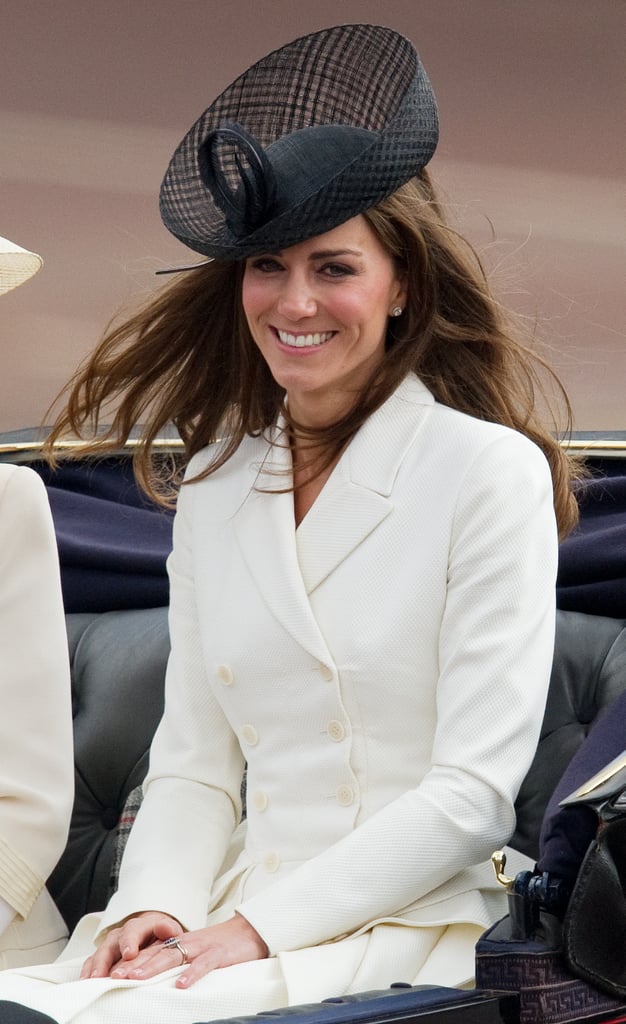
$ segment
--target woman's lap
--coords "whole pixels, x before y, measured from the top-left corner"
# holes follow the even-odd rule
[[[395,981],[424,984],[464,985],[473,975],[473,946],[480,930],[475,926],[460,925],[447,928],[419,928],[382,924],[364,934],[322,946],[281,954],[275,957],[214,971],[188,990],[177,989],[174,983],[181,969],[176,968],[155,979],[140,983],[102,979],[76,981],[81,961],[58,961],[54,964],[0,973],[0,1000],[14,1000],[50,1016],[60,1024],[121,1024],[130,1020],[137,1024],[195,1024],[199,1021],[249,1015],[278,1007],[318,1001],[331,996],[386,987]]]

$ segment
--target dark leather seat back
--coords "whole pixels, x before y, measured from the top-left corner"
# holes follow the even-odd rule
[[[162,713],[165,669],[169,650],[169,638],[166,607],[96,613],[76,613],[66,615],[72,671],[72,688],[75,754],[75,801],[68,843],[64,853],[48,882],[48,886],[70,929],[83,914],[104,907],[108,899],[121,817],[129,794],[142,782],[147,769],[149,746]]]
[[[539,834],[543,815],[549,799],[565,769],[585,738],[596,716],[626,688],[626,620],[605,617],[576,612],[558,611],[555,650],[549,693],[539,744],[534,760],[521,788],[516,805],[517,827],[511,845],[536,860],[539,854]]]

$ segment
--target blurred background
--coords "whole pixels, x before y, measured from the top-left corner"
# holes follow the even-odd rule
[[[388,24],[412,38],[433,81],[440,109],[441,140],[430,169],[451,203],[453,219],[477,246],[494,275],[498,294],[536,325],[537,336],[571,393],[577,431],[625,430],[626,341],[624,334],[624,49],[626,6],[622,0],[231,0],[57,0],[21,0],[3,12],[0,43],[0,234],[43,255],[45,265],[35,278],[0,301],[3,380],[0,432],[38,425],[55,394],[121,307],[129,308],[164,279],[153,276],[156,268],[185,263],[190,255],[160,224],[157,199],[162,174],[179,139],[218,92],[259,56],[301,34],[333,24],[361,21]]]

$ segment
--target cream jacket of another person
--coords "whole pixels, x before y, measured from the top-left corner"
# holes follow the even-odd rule
[[[0,910],[5,926],[13,910],[16,914],[0,935],[0,968],[49,962],[62,950],[67,938],[67,929],[44,885],[66,844],[73,797],[73,756],[70,675],[57,550],[50,508],[43,483],[30,468],[0,464]]]
[[[291,457],[283,441],[271,448],[264,438],[246,439],[230,461],[206,481],[183,486],[175,523],[174,552],[170,559],[172,652],[166,686],[166,712],[154,740],[145,797],[126,850],[119,891],[94,925],[97,933],[138,910],[157,909],[170,913],[190,930],[218,921],[239,909],[267,942],[270,953],[316,946],[386,921],[412,927],[469,921],[484,928],[506,909],[487,859],[514,831],[514,797],[534,755],[544,710],[553,650],[557,543],[549,468],[538,447],[505,427],[479,421],[439,404],[417,378],[410,376],[358,432],[304,521],[295,531],[292,493],[263,493],[284,488]],[[247,821],[238,827],[243,760],[248,763]],[[190,465],[191,476],[207,461],[201,452]]]

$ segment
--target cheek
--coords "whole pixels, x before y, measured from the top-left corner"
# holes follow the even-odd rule
[[[267,295],[267,288],[263,284],[244,275],[241,294],[241,300],[244,313],[249,323],[257,317],[267,305],[268,300]]]
[[[377,325],[385,320],[387,312],[385,298],[378,282],[374,281],[370,284],[349,293],[347,291],[343,294],[335,296],[332,304],[328,304],[327,308],[345,325],[350,325],[361,332],[370,328],[373,324]]]

